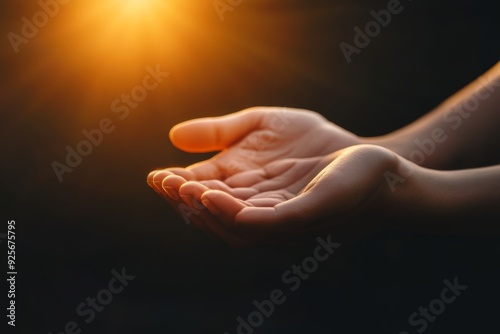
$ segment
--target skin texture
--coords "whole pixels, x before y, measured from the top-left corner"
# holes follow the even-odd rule
[[[500,61],[484,74],[444,101],[433,110],[414,122],[389,134],[383,136],[370,138],[362,138],[363,142],[382,146],[390,149],[405,158],[411,160],[410,153],[420,149],[416,142],[422,142],[433,138],[433,132],[442,129],[446,138],[444,142],[435,142],[435,148],[431,154],[426,154],[423,162],[415,160],[414,162],[424,167],[442,170],[477,167],[493,164],[498,164],[500,160],[497,154],[500,141],[500,134],[498,130],[500,123]]]
[[[421,229],[425,231],[449,231],[457,229],[459,225],[450,223],[459,218],[480,218],[485,223],[465,224],[464,231],[497,231],[497,226],[486,223],[489,216],[500,216],[497,203],[500,199],[500,166],[455,170],[437,170],[454,168],[465,162],[476,166],[484,160],[474,145],[483,147],[490,157],[498,152],[500,116],[500,68],[498,64],[483,76],[444,102],[429,114],[404,128],[385,136],[369,138],[359,137],[337,126],[318,114],[307,110],[264,107],[256,107],[221,117],[196,119],[179,124],[170,131],[170,139],[175,146],[185,151],[194,153],[220,151],[212,158],[184,168],[169,168],[152,171],[148,176],[148,184],[169,202],[194,225],[213,237],[221,239],[236,247],[243,247],[258,243],[273,243],[300,237],[307,233],[346,226],[360,217],[381,217],[390,222],[398,221],[406,223],[390,227],[401,229]],[[419,147],[415,140],[423,141],[434,140],[432,151],[428,149],[424,159],[411,161]],[[471,110],[457,109],[465,104]],[[480,102],[476,105],[469,102],[475,99]],[[367,226],[355,226],[362,229]]]

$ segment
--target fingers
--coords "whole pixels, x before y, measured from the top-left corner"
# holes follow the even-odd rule
[[[222,180],[228,177],[229,175],[225,170],[224,166],[220,166],[218,160],[216,156],[211,159],[204,161],[196,163],[185,168],[190,172],[197,177],[195,178],[200,181],[205,180],[213,179]]]
[[[178,176],[167,170],[156,170],[149,173],[147,180],[148,184],[162,197],[169,202],[176,211],[178,213],[185,219],[186,223],[189,223],[190,221],[186,219],[186,213],[184,209],[181,205],[183,202],[178,193],[179,187],[187,181],[179,176]],[[208,233],[209,232],[198,220],[195,219],[191,222],[197,227],[203,230]]]
[[[191,172],[183,168],[164,168],[166,169],[155,170],[149,173],[147,177],[147,182],[153,189],[159,193],[163,193],[164,189],[162,187],[162,183],[165,178],[172,175],[177,175],[181,177],[186,181],[195,180],[195,175]]]
[[[384,184],[383,173],[387,170],[391,170],[395,160],[393,153],[378,147],[362,145],[337,152],[330,157],[318,160],[314,158],[292,162],[286,161],[275,167],[276,180],[286,174],[293,181],[299,177],[302,190],[299,195],[288,187],[280,189],[273,189],[267,193],[257,189],[258,193],[252,194],[248,187],[240,187],[234,188],[220,181],[189,182],[184,178],[167,171],[159,171],[148,176],[148,182],[159,191],[173,199],[180,199],[194,210],[194,220],[234,246],[245,245],[252,241],[273,236],[279,236],[302,230],[315,229],[313,223],[323,218],[328,218],[334,224],[342,222],[355,216],[380,193],[380,186]],[[238,183],[236,177],[232,178],[231,185],[244,185],[244,175],[253,176],[253,174],[241,174]],[[326,161],[332,162],[321,170]],[[297,187],[298,181],[294,181],[291,186]],[[302,184],[305,180],[309,182],[306,186]],[[270,168],[267,173],[274,170]]]
[[[241,173],[231,179],[230,185],[244,184],[243,179],[247,176],[257,176],[254,180],[265,174],[270,178],[251,186],[259,192],[248,198],[243,202],[224,194],[212,195],[208,192],[206,197],[213,196],[209,198],[225,216],[233,217],[235,227],[238,231],[242,230],[246,233],[250,231],[258,232],[289,232],[297,228],[302,228],[324,213],[323,211],[335,207],[334,189],[334,185],[323,182],[321,190],[317,188],[312,192],[297,194],[315,178],[318,174],[331,159],[325,157],[317,158],[283,161],[267,168],[265,173],[260,172],[254,173]],[[338,179],[343,179],[345,176],[339,174]],[[342,191],[339,187],[337,190],[340,196]]]
[[[177,175],[169,175],[163,179],[162,184],[162,189],[164,193],[164,194],[168,196],[174,200],[178,200],[180,198],[179,191],[180,187],[187,182],[185,179]]]
[[[181,176],[173,174],[170,170],[152,171],[147,178],[148,184],[161,196],[166,199],[183,218],[187,224],[191,223],[211,237],[217,239],[221,239],[232,246],[238,248],[247,247],[251,244],[249,240],[239,235],[235,232],[225,226],[215,218],[213,214],[205,208],[201,202],[201,197],[204,192],[210,189],[197,182],[189,182]],[[180,173],[189,177],[189,174],[182,173],[182,168]],[[245,190],[238,192],[244,194]]]
[[[233,188],[229,186],[224,182],[217,180],[208,180],[206,181],[200,181],[200,183],[204,185],[211,190],[220,190],[225,192],[236,198],[240,199],[245,200],[249,198],[258,194],[258,190],[248,187],[243,187]]]
[[[283,206],[286,202],[279,203],[272,207],[247,207],[241,210],[235,218],[235,228],[242,233],[252,233],[256,234],[263,233],[272,233],[277,234],[291,231],[304,226],[310,221],[303,207],[305,203],[298,202],[294,201],[299,205],[291,206]]]
[[[203,193],[201,200],[204,206],[225,225],[230,228],[233,228],[234,224],[234,220],[237,213],[249,205],[238,199],[222,191],[216,190],[210,190]]]
[[[196,182],[187,182],[182,184],[179,190],[179,196],[183,199],[185,203],[194,208],[199,209],[203,209],[205,208],[201,202],[200,198],[204,192],[208,190],[208,188],[200,183]]]
[[[174,175],[174,174],[166,170],[157,170],[150,172],[147,177],[147,182],[150,187],[157,192],[160,196],[165,197],[165,193],[162,187],[162,183],[163,181],[167,176]]]
[[[270,164],[264,167],[268,179],[252,186],[254,188],[262,192],[274,191],[281,189],[285,189],[290,192],[296,194],[306,186],[314,177],[321,170],[327,165],[329,161],[323,157],[312,157],[314,158],[296,159],[287,159]]]
[[[263,241],[268,240],[271,235],[274,241],[278,236],[274,234],[280,231],[279,220],[283,219],[278,215],[269,215],[269,209],[276,211],[273,207],[282,202],[291,196],[282,196],[273,192],[267,195],[263,194],[261,198],[255,198],[246,202],[233,196],[238,195],[242,197],[254,196],[255,189],[232,189],[220,181],[213,180],[202,183],[198,182],[187,181],[183,178],[168,171],[157,171],[148,176],[148,182],[171,203],[188,224],[191,223],[211,236],[216,236],[234,247],[246,247],[254,243],[258,240]],[[266,206],[261,208],[253,208],[258,210],[246,213],[241,221],[238,221],[238,214],[244,209],[252,208],[252,205]],[[287,229],[294,228],[291,226],[283,227],[283,233]],[[290,219],[283,218],[286,222]]]
[[[256,199],[251,199],[247,201],[256,207],[273,207],[283,202],[283,200],[282,199],[274,198],[254,198]]]
[[[385,187],[384,172],[392,169],[395,162],[394,153],[379,147],[369,146],[361,146],[347,149],[337,158],[321,171],[317,175],[306,187],[304,191],[297,196],[278,204],[271,208],[249,207],[242,209],[235,218],[235,225],[238,231],[262,231],[267,229],[282,232],[295,229],[307,229],[313,223],[323,218],[331,219],[331,225],[337,225],[341,222],[360,214],[370,203],[377,203],[375,199],[379,200],[381,187]]]
[[[292,221],[298,218],[291,213],[277,214],[275,204],[283,202],[284,198],[274,198],[270,195],[266,198],[255,199],[244,201],[238,199],[225,192],[216,190],[211,190],[203,193],[201,199],[204,206],[221,222],[229,229],[242,236],[254,242],[266,243],[270,240],[278,240],[292,233],[295,228]],[[254,207],[254,203],[263,207]]]
[[[178,148],[188,152],[206,152],[219,151],[233,144],[241,139],[253,130],[258,129],[264,114],[257,109],[243,111],[220,117],[201,118],[184,122],[177,125],[172,128],[169,135],[172,142]]]
[[[259,191],[260,193],[285,189],[293,193],[297,193],[301,190],[313,179],[315,175],[325,167],[332,160],[325,157],[314,157],[302,159],[286,159],[280,160],[270,163],[264,167],[236,174],[223,181],[231,187],[250,187]]]
[[[197,182],[187,182],[180,187],[179,192],[180,196],[188,206],[192,207],[189,216],[189,220],[195,220],[200,222],[213,233],[234,247],[245,247],[250,244],[249,240],[241,236],[231,229],[226,226],[206,208],[205,203],[202,204],[201,196],[210,189]]]
[[[283,159],[268,164],[262,168],[252,170],[235,174],[224,181],[231,187],[257,187],[263,183],[269,185],[271,189],[275,188],[277,183],[282,184],[285,182],[291,182],[294,177],[288,177],[286,174],[297,169],[295,168],[299,163],[300,159]],[[267,189],[263,189],[260,186],[259,191],[267,191]]]
[[[202,161],[191,165],[185,168],[177,167],[172,167],[161,169],[155,170],[149,173],[147,180],[148,184],[152,185],[153,180],[156,173],[162,172],[181,176],[187,181],[196,181],[214,179],[224,179],[230,174],[226,170],[232,163],[222,163],[224,168],[219,167],[220,163],[215,160],[217,159],[210,159],[208,160]]]
[[[224,180],[224,183],[231,187],[250,187],[263,181],[267,180],[266,172],[261,168],[255,169],[238,173]]]
[[[246,202],[251,204],[257,207],[273,207],[281,203],[291,199],[295,197],[297,193],[293,193],[285,189],[280,189],[278,190],[260,193],[246,200]]]
[[[314,218],[319,201],[317,196],[308,194],[295,197],[296,195],[285,190],[265,193],[256,193],[256,189],[248,188],[233,189],[220,181],[190,182],[179,176],[163,171],[156,174],[156,179],[163,179],[160,191],[171,200],[177,201],[177,205],[184,219],[192,222],[196,226],[209,234],[213,233],[235,247],[243,247],[249,245],[251,241],[274,239],[279,236],[283,236],[307,225],[310,220]],[[179,202],[190,208],[179,206]],[[243,202],[243,198],[251,198]],[[158,187],[158,181],[153,183]]]
[[[185,169],[187,168],[173,167],[169,167],[171,168],[166,168],[165,171],[167,171],[173,174],[178,175],[185,179],[187,181],[192,181],[196,180],[196,177],[194,173],[189,170]]]

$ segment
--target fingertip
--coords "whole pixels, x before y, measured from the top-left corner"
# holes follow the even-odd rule
[[[176,188],[180,188],[181,185],[187,182],[183,177],[175,174],[169,173],[169,174],[162,178],[163,183],[166,184],[170,183],[174,185]]]
[[[150,187],[152,188],[157,192],[161,194],[163,190],[162,185],[163,179],[167,177],[172,174],[163,170],[154,170],[148,174],[147,182]]]
[[[160,187],[161,185],[161,190],[166,194],[172,199],[174,200],[178,200],[179,198],[178,190],[186,181],[185,179],[180,176],[173,174],[169,174],[169,175],[163,178]]]
[[[159,169],[161,170],[156,170],[147,175],[152,177],[153,182],[157,182],[161,179],[162,180],[166,177],[167,177],[174,174],[164,169]]]
[[[219,190],[210,190],[203,193],[201,200],[204,206],[208,208],[210,212],[217,216],[223,216],[227,218],[232,221],[235,215],[246,206],[242,202],[234,197],[229,194]]]
[[[180,196],[184,201],[188,205],[198,210],[206,208],[201,202],[201,197],[203,193],[209,189],[203,185],[197,182],[191,181],[187,181],[186,183],[182,184],[179,188],[178,192]]]
[[[209,210],[213,215],[218,216],[222,213],[221,211],[213,202],[206,198],[202,198],[201,203],[202,201],[203,206]]]
[[[223,211],[220,207],[221,200],[222,200],[219,194],[223,192],[219,190],[209,190],[204,192],[201,196],[201,201],[204,206],[214,215],[216,216],[220,216],[221,215]]]
[[[154,170],[150,172],[149,172],[147,176],[146,183],[147,181],[148,185],[152,187],[153,185],[153,180],[154,176],[158,171],[159,170]]]
[[[211,130],[211,124],[204,118],[202,119],[198,119],[186,121],[173,126],[169,132],[169,138],[174,146],[184,151],[194,153],[211,151],[210,139],[206,132]]]
[[[202,183],[194,181],[187,181],[179,187],[179,192],[182,196],[183,194],[194,195],[200,197],[204,192],[209,191],[209,188],[202,184]]]
[[[178,131],[178,129],[182,127],[186,122],[182,122],[172,127],[169,132],[169,138],[171,142],[175,145],[176,139],[177,138],[176,134]]]
[[[224,197],[224,192],[220,190],[208,190],[204,192],[201,197],[202,200],[207,200],[213,202],[220,202],[221,198],[221,196]]]

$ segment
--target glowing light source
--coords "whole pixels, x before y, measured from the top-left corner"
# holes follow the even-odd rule
[[[32,100],[35,107],[57,94],[63,89],[70,89],[78,99],[84,100],[86,104],[78,103],[79,107],[84,111],[107,112],[110,108],[94,108],[95,103],[107,103],[141,81],[146,67],[159,65],[163,71],[182,68],[189,63],[190,47],[207,38],[200,38],[200,34],[206,34],[206,27],[200,24],[200,13],[192,3],[184,0],[89,0],[70,2],[66,7],[61,7],[57,15],[30,43],[22,55],[30,59],[23,71],[17,74],[15,81],[22,85],[32,85],[36,82],[41,82]]]
[[[163,56],[169,46],[170,35],[179,35],[179,18],[178,11],[180,7],[179,3],[174,0],[102,0],[100,1],[87,1],[76,4],[71,8],[75,11],[67,16],[62,35],[56,43],[65,48],[69,46],[67,61],[70,67],[83,65],[99,68],[107,72],[112,71],[124,74],[139,65],[143,71],[142,63],[149,54],[159,58]]]
[[[161,2],[157,0],[128,0],[122,1],[118,0],[114,2],[117,6],[121,7],[122,14],[126,14],[128,16],[134,16],[139,17],[145,14],[150,15],[154,13],[153,11],[155,7],[158,8],[164,6],[165,2]]]

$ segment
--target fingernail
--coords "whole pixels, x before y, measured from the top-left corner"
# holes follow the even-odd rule
[[[207,199],[203,199],[202,202],[202,203],[212,214],[216,215],[220,215],[221,213],[221,212],[212,202]]]
[[[152,182],[153,186],[161,190],[162,188],[162,181],[160,180],[153,180]]]
[[[157,172],[157,170],[154,170],[149,173],[148,172],[147,179],[147,183],[151,185],[153,181],[154,177],[154,176]]]
[[[192,207],[194,202],[193,201],[193,197],[190,195],[180,195],[181,199],[182,198],[185,203],[191,207]]]
[[[174,187],[168,186],[163,187],[163,188],[168,195],[174,200],[178,200],[179,198],[179,196],[177,192]]]

